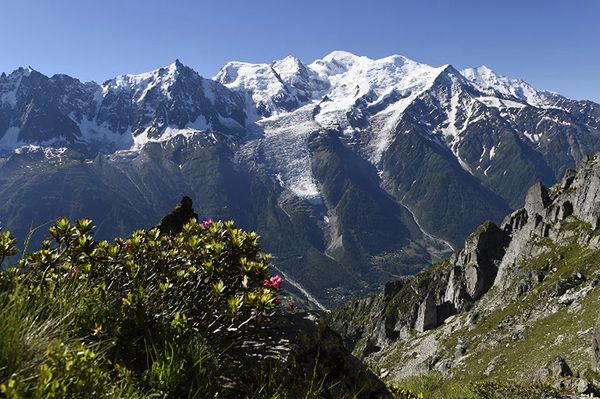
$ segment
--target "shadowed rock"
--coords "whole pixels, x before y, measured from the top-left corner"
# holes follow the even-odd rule
[[[166,235],[174,235],[179,233],[183,230],[183,226],[191,220],[193,219],[198,220],[198,216],[194,211],[191,198],[185,195],[181,200],[181,201],[170,213],[163,217],[158,227],[159,227],[161,234]]]

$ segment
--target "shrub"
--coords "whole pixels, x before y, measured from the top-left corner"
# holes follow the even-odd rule
[[[0,227],[0,269],[7,257],[13,256],[17,254],[16,241],[15,237],[7,231],[3,231]]]
[[[1,343],[11,347],[0,349],[0,382],[6,395],[16,397],[25,392],[26,396],[55,397],[95,397],[115,394],[117,387],[124,389],[119,395],[157,394],[169,397],[196,396],[217,386],[218,358],[216,346],[224,333],[240,332],[252,323],[262,322],[274,313],[282,278],[268,273],[269,256],[260,250],[257,233],[239,230],[233,222],[189,222],[178,235],[161,235],[158,229],[138,230],[126,239],[117,239],[112,243],[94,240],[92,222],[86,218],[73,223],[61,218],[49,231],[50,239],[43,241],[39,250],[25,255],[16,266],[0,273],[0,321]],[[0,232],[0,262],[16,253],[15,240],[8,232]],[[102,391],[102,386],[112,386],[111,390]],[[101,348],[101,353],[89,348]]]
[[[4,286],[14,290],[25,289],[30,294],[52,298],[57,289],[73,288],[73,295],[82,303],[72,304],[86,309],[84,317],[89,331],[106,331],[109,325],[113,330],[170,325],[175,329],[183,326],[211,333],[240,328],[252,320],[266,317],[273,311],[280,283],[276,277],[270,278],[267,268],[268,255],[259,250],[256,233],[248,233],[236,228],[233,222],[198,223],[192,219],[184,228],[183,232],[173,237],[161,235],[158,229],[138,230],[127,240],[118,239],[113,243],[94,241],[90,233],[92,225],[90,220],[81,220],[72,226],[66,219],[61,219],[50,230],[52,241],[44,241],[39,251],[29,254],[19,263],[19,267],[4,273]],[[79,295],[81,290],[85,290],[86,298]]]
[[[56,340],[46,352],[46,362],[39,367],[36,385],[28,392],[21,376],[15,375],[10,378],[7,383],[0,387],[9,398],[27,397],[52,399],[67,398],[79,398],[83,397],[92,398],[108,397],[115,393],[109,374],[101,364],[103,360],[92,350],[81,342],[77,342],[70,346]]]

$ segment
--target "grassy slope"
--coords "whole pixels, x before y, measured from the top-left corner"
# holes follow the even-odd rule
[[[576,233],[570,240],[556,244],[540,239],[539,244],[547,249],[543,254],[524,262],[521,266],[521,273],[536,273],[550,265],[544,280],[522,296],[506,302],[504,306],[488,311],[486,305],[498,298],[501,293],[495,288],[471,312],[457,316],[449,321],[443,332],[438,329],[422,334],[420,338],[436,337],[438,346],[435,357],[439,359],[452,359],[459,340],[469,342],[465,356],[452,368],[452,377],[429,383],[436,379],[435,374],[411,378],[398,382],[400,386],[425,393],[425,398],[454,397],[447,392],[459,392],[458,397],[469,397],[472,393],[468,384],[485,380],[508,380],[523,384],[530,382],[538,370],[557,356],[562,356],[571,367],[575,375],[593,375],[591,368],[591,337],[600,307],[600,288],[592,283],[600,277],[600,250],[585,248],[578,244]],[[558,303],[558,298],[551,298],[558,282],[569,278],[575,273],[580,273],[587,279],[576,291],[590,284],[591,291],[569,305]],[[410,348],[398,346],[387,354],[379,366],[387,367],[406,362],[412,354]],[[562,228],[573,233],[589,232],[590,226],[578,221],[571,221]],[[468,325],[467,320],[473,312],[480,312],[480,320],[474,325]],[[516,287],[522,274],[517,274],[508,290]],[[516,326],[524,326],[522,337],[516,334]],[[440,392],[446,392],[447,396],[443,396]]]

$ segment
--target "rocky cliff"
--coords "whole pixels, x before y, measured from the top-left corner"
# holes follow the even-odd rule
[[[438,372],[450,378],[508,377],[526,380],[543,374],[544,367],[557,356],[562,356],[574,371],[574,376],[590,373],[598,359],[598,328],[594,329],[600,302],[600,258],[600,154],[585,159],[576,171],[568,170],[562,180],[550,189],[538,182],[528,190],[524,207],[509,214],[499,226],[491,222],[484,223],[467,238],[463,248],[446,261],[435,265],[411,278],[390,282],[378,295],[354,301],[333,315],[332,319],[336,329],[345,337],[347,345],[377,371],[396,381],[417,374]],[[580,387],[586,384],[570,381]],[[593,335],[597,344],[592,348]],[[595,363],[590,363],[594,353]]]

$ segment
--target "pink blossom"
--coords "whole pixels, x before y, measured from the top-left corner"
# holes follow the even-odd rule
[[[208,218],[210,219],[204,221],[201,223],[202,229],[206,230],[206,229],[210,228],[210,226],[214,223],[212,219]]]
[[[71,276],[76,276],[80,274],[79,270],[76,266],[72,266],[72,267],[69,272],[70,277]]]
[[[276,298],[274,302],[275,305],[277,306],[281,305],[282,301],[280,298]]]
[[[270,278],[263,281],[263,285],[266,287],[271,288],[275,290],[279,290],[282,283],[283,283],[283,279],[279,274],[275,274],[277,275],[270,277]]]

